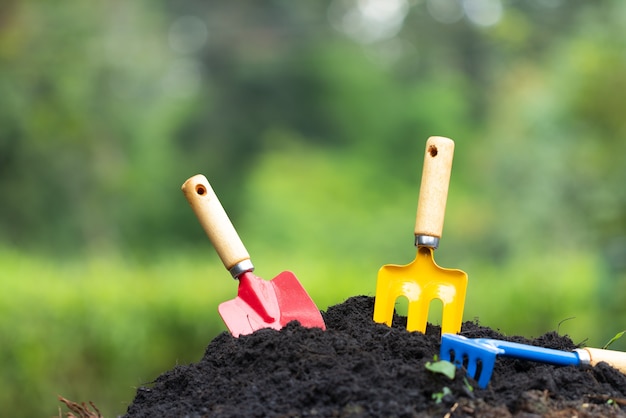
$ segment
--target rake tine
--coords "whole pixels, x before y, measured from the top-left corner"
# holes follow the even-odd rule
[[[467,375],[468,375],[477,380],[480,376],[478,374],[478,365],[481,360],[478,356],[472,355],[475,353],[464,353],[460,360],[462,361],[461,366],[465,361],[463,360],[467,359],[467,366],[466,364]]]
[[[496,354],[494,353],[490,353],[490,357],[493,357],[488,361],[482,361],[482,368],[480,373],[480,377],[478,379],[478,383],[479,387],[483,389],[487,387],[491,378],[494,368],[495,364]]]
[[[441,339],[440,354],[440,360],[451,361],[452,355],[455,354],[455,347],[458,348],[458,346],[455,346],[451,338],[449,338],[451,334],[443,334]]]

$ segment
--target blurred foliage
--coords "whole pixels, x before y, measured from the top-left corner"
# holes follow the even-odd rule
[[[43,258],[25,257],[19,253],[4,249],[0,258],[4,273],[10,278],[3,285],[0,308],[4,314],[0,319],[0,360],[2,365],[0,403],[18,416],[53,416],[56,407],[53,400],[58,395],[80,400],[92,399],[106,416],[115,416],[124,412],[137,387],[151,382],[158,374],[175,366],[199,360],[209,339],[225,328],[212,316],[216,301],[229,297],[228,281],[223,281],[224,287],[206,280],[207,269],[196,268],[197,263],[192,259],[172,259],[142,268],[134,267],[121,260],[92,258],[88,261],[64,263]]]
[[[511,334],[536,335],[555,328],[600,347],[626,324],[626,189],[625,138],[626,4],[617,0],[410,0],[331,0],[296,4],[285,1],[114,1],[49,3],[33,0],[5,0],[0,7],[0,243],[2,403],[17,416],[49,415],[58,393],[72,400],[93,399],[106,415],[122,412],[132,397],[132,387],[150,380],[176,362],[197,360],[207,342],[223,329],[214,307],[236,292],[179,191],[183,180],[198,172],[207,175],[243,238],[262,277],[270,278],[283,269],[293,269],[322,309],[355,294],[373,294],[377,268],[386,263],[407,263],[415,256],[412,233],[425,140],[432,135],[449,136],[457,143],[443,239],[435,258],[440,266],[462,268],[470,277],[465,316]]]

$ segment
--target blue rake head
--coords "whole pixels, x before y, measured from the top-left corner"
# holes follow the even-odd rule
[[[441,360],[450,361],[458,367],[466,369],[466,373],[477,381],[480,388],[486,388],[491,378],[497,356],[505,351],[494,346],[454,334],[443,334],[441,339],[440,356]]]
[[[478,381],[479,387],[484,388],[489,384],[497,356],[508,357],[545,363],[562,366],[588,364],[590,360],[588,355],[584,356],[580,349],[573,352],[568,352],[525,344],[486,338],[469,339],[460,335],[450,334],[443,334],[440,351],[441,359],[450,361],[459,367],[465,367],[468,375]],[[582,355],[585,360],[581,359]]]

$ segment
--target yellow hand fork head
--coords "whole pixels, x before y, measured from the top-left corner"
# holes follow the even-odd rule
[[[396,301],[401,295],[408,299],[407,330],[425,332],[430,304],[433,299],[438,299],[443,303],[441,333],[459,333],[461,328],[468,278],[466,273],[460,270],[441,268],[435,263],[433,253],[438,246],[442,231],[454,150],[454,143],[451,139],[440,137],[430,137],[427,142],[417,212],[415,230],[415,242],[417,253],[415,260],[407,265],[384,265],[378,273],[373,321],[391,325]]]

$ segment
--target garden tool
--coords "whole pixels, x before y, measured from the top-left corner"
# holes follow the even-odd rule
[[[302,326],[326,329],[321,313],[294,274],[288,271],[283,272],[270,281],[263,280],[252,273],[254,269],[248,252],[205,176],[197,175],[188,179],[182,186],[183,192],[216,250],[224,265],[234,278],[239,280],[237,298],[219,304],[218,310],[229,330],[235,337],[251,333],[262,328],[280,329],[291,321],[299,321]]]
[[[466,273],[460,270],[440,268],[434,261],[434,251],[438,246],[442,231],[455,142],[450,139],[442,137],[430,137],[427,142],[419,196],[415,228],[415,242],[417,253],[415,260],[407,265],[385,265],[378,272],[373,320],[391,326],[396,299],[402,295],[408,299],[407,330],[425,332],[430,304],[434,299],[438,299],[443,303],[441,333],[460,333],[468,279]]]
[[[500,356],[528,360],[562,366],[572,365],[576,366],[585,365],[595,365],[601,362],[605,362],[626,375],[626,352],[594,348],[580,348],[570,352],[493,339],[483,338],[470,339],[459,335],[449,334],[443,334],[440,349],[440,359],[455,363],[459,368],[464,367],[467,371],[467,375],[477,380],[479,387],[484,388],[488,386],[495,364],[496,357]]]

